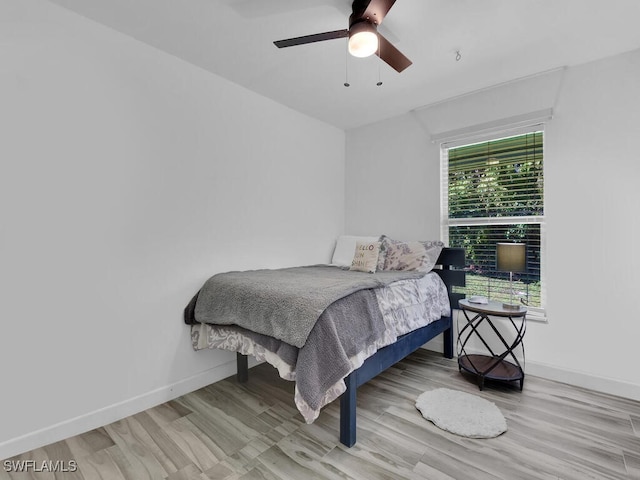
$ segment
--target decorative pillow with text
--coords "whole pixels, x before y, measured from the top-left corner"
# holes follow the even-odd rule
[[[357,241],[368,242],[374,242],[379,241],[379,237],[375,236],[364,236],[342,235],[337,238],[336,244],[332,258],[331,264],[337,266],[350,268],[354,255],[354,251]]]
[[[355,271],[359,271],[371,273],[375,273],[377,266],[380,247],[380,242],[367,242],[357,241],[355,251],[350,270]]]

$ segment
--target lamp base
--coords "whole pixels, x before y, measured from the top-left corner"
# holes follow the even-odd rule
[[[506,303],[506,302],[502,304],[503,309],[508,310],[513,310],[515,311],[520,310],[521,306],[518,304]]]

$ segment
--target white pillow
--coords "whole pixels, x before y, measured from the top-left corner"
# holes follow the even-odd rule
[[[336,266],[345,267],[351,267],[356,247],[356,243],[359,241],[366,242],[375,242],[379,240],[379,236],[358,236],[342,235],[337,238],[336,246],[332,257],[331,264]]]

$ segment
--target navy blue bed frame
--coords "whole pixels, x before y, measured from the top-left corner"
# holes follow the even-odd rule
[[[442,318],[423,327],[399,337],[396,342],[379,350],[365,361],[363,365],[345,378],[346,390],[340,397],[340,442],[349,447],[353,446],[356,442],[356,398],[357,388],[388,368],[401,360],[441,333],[443,334],[444,348],[443,355],[447,358],[453,358],[453,345],[452,316]],[[453,292],[453,286],[465,286],[465,275],[463,269],[465,262],[465,256],[463,248],[444,248],[439,257],[435,271],[440,275],[447,287],[452,312],[457,307],[459,299],[464,298],[463,294]],[[246,382],[248,378],[248,360],[247,356],[237,353],[237,378],[239,382]]]

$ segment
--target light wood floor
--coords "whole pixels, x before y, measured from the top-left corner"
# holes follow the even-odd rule
[[[76,460],[78,471],[61,475],[7,473],[0,463],[0,480],[33,478],[116,479],[283,479],[302,480],[323,479],[497,479],[640,479],[640,403],[529,376],[525,380],[523,393],[511,386],[489,384],[481,393],[472,379],[459,374],[456,363],[422,349],[358,389],[358,443],[348,450],[337,439],[339,411],[337,402],[327,407],[313,425],[305,425],[292,403],[293,385],[279,378],[274,368],[264,364],[250,370],[249,383],[240,386],[232,377],[168,403],[107,426],[19,456],[11,460]],[[441,387],[453,388],[479,395],[497,404],[507,419],[508,431],[495,439],[467,439],[443,431],[423,419],[413,404],[421,392]]]

